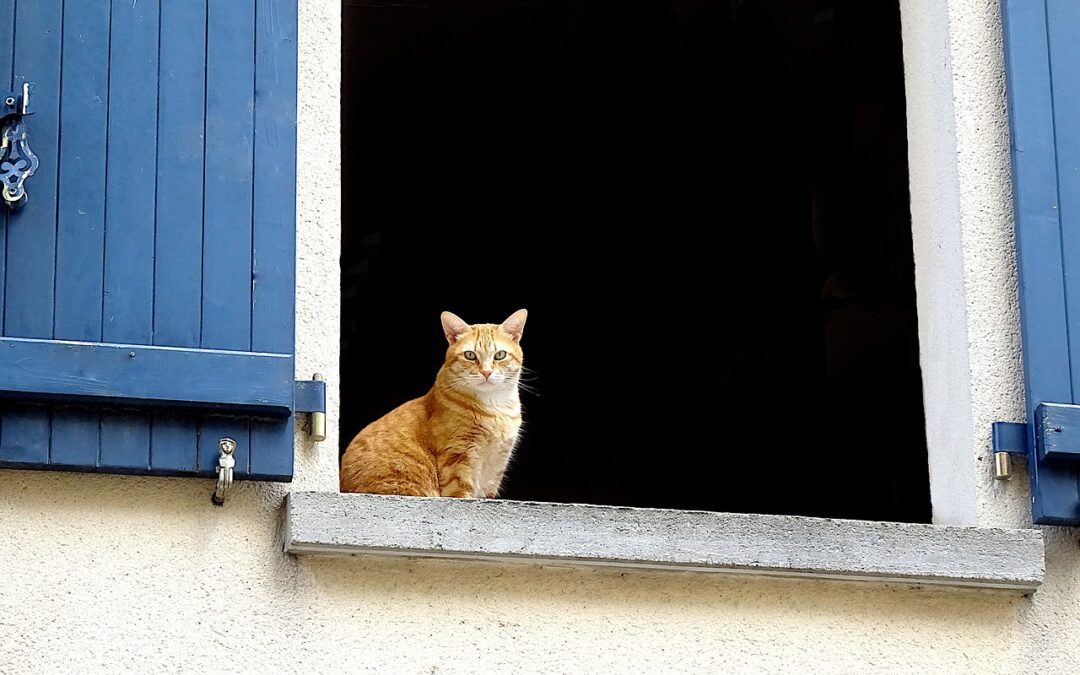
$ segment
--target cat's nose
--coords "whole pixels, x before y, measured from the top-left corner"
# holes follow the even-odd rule
[[[485,378],[486,379],[490,379],[492,372],[491,370],[482,370],[481,372]]]

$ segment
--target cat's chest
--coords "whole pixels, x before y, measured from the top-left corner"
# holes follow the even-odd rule
[[[510,402],[498,407],[492,406],[486,415],[475,417],[471,426],[472,444],[481,455],[499,455],[508,452],[516,442],[521,423],[521,412],[520,405],[515,402]]]
[[[496,448],[515,441],[521,425],[520,413],[515,414],[499,415],[490,416],[484,419],[477,419],[473,421],[470,435],[478,449],[486,447]]]

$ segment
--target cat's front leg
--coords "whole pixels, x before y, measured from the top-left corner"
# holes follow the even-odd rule
[[[477,469],[476,450],[471,449],[447,450],[440,454],[438,458],[438,467],[440,495],[444,497],[469,498],[475,498],[481,496],[478,489],[476,477]]]
[[[488,456],[485,456],[481,472],[482,478],[479,486],[483,497],[493,499],[498,497],[499,491],[517,440],[516,435],[496,444],[489,449]]]
[[[497,498],[501,485],[502,480],[505,473],[505,465],[503,470],[497,472],[493,477],[486,481],[484,483],[481,487],[481,493],[484,498],[492,499]]]

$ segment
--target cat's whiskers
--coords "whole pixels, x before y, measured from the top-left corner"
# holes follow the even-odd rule
[[[539,397],[540,395],[539,391],[535,388],[531,386],[524,384],[519,381],[517,385],[519,389]]]

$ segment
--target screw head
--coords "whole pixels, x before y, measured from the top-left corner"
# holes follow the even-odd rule
[[[14,107],[16,103],[16,99],[13,97],[8,96],[5,100],[5,105],[10,108],[10,107]]]

